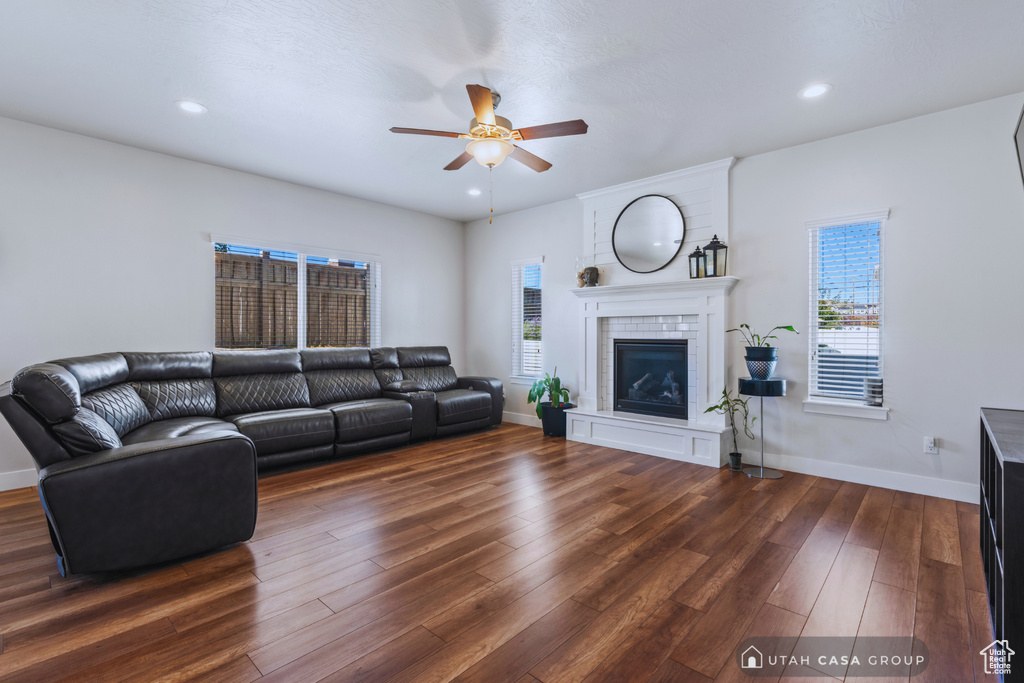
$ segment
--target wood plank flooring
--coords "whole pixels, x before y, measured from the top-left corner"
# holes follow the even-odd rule
[[[35,489],[0,493],[0,681],[467,681],[537,683],[589,681],[751,681],[735,663],[735,648],[750,636],[917,636],[929,647],[933,663],[913,681],[986,681],[977,652],[992,640],[977,541],[979,514],[976,506],[797,474],[774,481],[621,451],[544,438],[537,429],[508,425],[493,430],[261,477],[259,522],[252,541],[196,558],[130,574],[60,578]]]

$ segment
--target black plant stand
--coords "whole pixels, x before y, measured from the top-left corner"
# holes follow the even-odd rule
[[[782,473],[776,470],[764,468],[764,436],[763,397],[778,397],[786,395],[786,380],[776,379],[763,380],[747,379],[739,379],[739,394],[760,397],[761,440],[761,458],[759,467],[746,467],[742,469],[749,477],[765,479],[778,479],[783,477]]]

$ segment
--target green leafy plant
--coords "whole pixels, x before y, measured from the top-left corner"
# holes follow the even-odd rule
[[[560,378],[557,377],[557,365],[553,374],[545,374],[545,377],[536,381],[532,386],[528,395],[528,403],[537,403],[536,411],[539,418],[543,416],[541,401],[546,394],[549,400],[553,406],[560,407],[569,399],[569,390],[562,386]]]
[[[768,333],[762,336],[754,332],[748,324],[742,324],[737,328],[727,330],[727,332],[739,332],[743,337],[748,347],[771,347],[770,339],[778,339],[772,333],[778,330],[790,331],[799,334],[793,325],[777,326],[768,331]]]
[[[727,387],[723,389],[721,400],[718,404],[709,407],[703,412],[708,413],[713,412],[723,415],[728,415],[732,432],[734,445],[734,452],[738,452],[737,436],[737,415],[742,416],[742,426],[747,437],[751,439],[755,438],[750,428],[758,417],[749,418],[748,399],[740,399],[739,396],[731,397]]]

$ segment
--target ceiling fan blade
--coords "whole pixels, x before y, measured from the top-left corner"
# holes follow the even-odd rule
[[[460,133],[422,129],[393,127],[389,130],[394,133],[424,135],[456,138],[460,136]]]
[[[552,164],[515,145],[513,150],[509,156],[517,161],[538,172],[542,172],[551,168]]]
[[[443,170],[457,170],[462,168],[469,161],[473,159],[473,156],[467,152],[463,152],[462,154],[446,166]]]
[[[493,103],[491,91],[487,88],[479,85],[467,84],[467,90],[473,107],[478,124],[496,125],[494,114]]]
[[[581,119],[567,121],[522,128],[518,130],[520,135],[523,140],[529,140],[543,138],[584,134],[588,132],[588,125]]]

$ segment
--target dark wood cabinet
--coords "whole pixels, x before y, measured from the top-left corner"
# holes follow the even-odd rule
[[[1024,544],[1024,411],[983,408],[981,412],[981,475],[980,479],[981,549],[995,636],[996,640],[1006,640],[1010,648],[1024,653]],[[1004,680],[1024,680],[1024,675],[1007,675]],[[1011,660],[1011,670],[1020,670],[1016,660]]]

